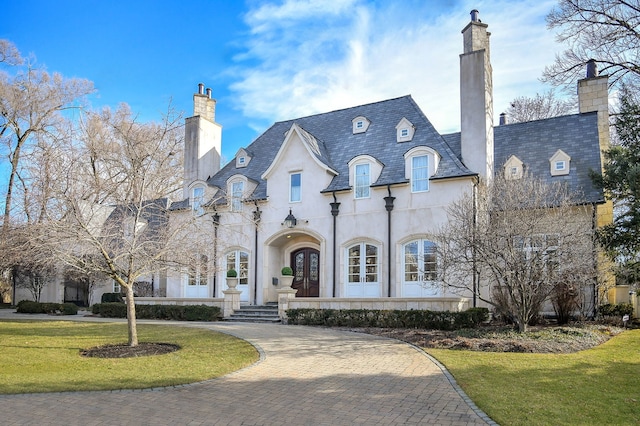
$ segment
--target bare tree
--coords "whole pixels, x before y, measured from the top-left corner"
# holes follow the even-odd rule
[[[506,113],[509,123],[515,123],[526,122],[554,117],[569,114],[576,109],[576,102],[575,98],[565,99],[558,97],[554,89],[552,89],[542,94],[538,93],[533,97],[529,98],[524,96],[514,99],[511,103]]]
[[[51,75],[44,70],[34,69],[29,65],[24,69],[20,69],[14,76],[0,71],[0,137],[10,164],[10,170],[4,203],[3,232],[8,229],[10,222],[14,187],[17,179],[26,177],[21,175],[21,160],[30,142],[44,135],[55,135],[64,121],[62,111],[80,106],[79,102],[87,95],[93,92],[93,83],[83,79],[67,79],[56,73]]]
[[[9,65],[21,65],[24,61],[19,51],[13,43],[8,40],[4,39],[0,39],[0,62]]]
[[[580,284],[580,291],[586,291],[585,285],[592,289],[595,284],[594,248],[589,207],[583,206],[560,184],[549,184],[527,176],[520,179],[508,180],[498,176],[488,185],[480,184],[474,194],[466,195],[448,208],[449,222],[433,237],[437,244],[441,280],[451,290],[471,294],[493,307],[497,313],[514,322],[521,332],[526,331],[528,324],[537,317],[555,288],[568,282]]]
[[[638,54],[640,47],[640,2],[636,0],[559,0],[558,6],[551,11],[547,17],[548,28],[559,30],[556,40],[570,47],[557,57],[554,64],[546,68],[542,79],[555,85],[573,85],[577,78],[583,78],[584,65],[592,58],[596,61],[601,72],[610,75],[609,83],[614,85],[623,80],[628,80],[636,83],[640,81],[640,64]]]
[[[106,108],[99,114],[90,114],[84,122],[77,142],[69,149],[58,156],[60,162],[56,167],[59,178],[50,190],[52,198],[46,210],[47,220],[42,222],[38,233],[41,243],[47,245],[56,259],[63,264],[88,275],[99,275],[115,281],[126,292],[129,344],[134,347],[138,342],[135,316],[134,289],[135,283],[168,266],[166,259],[180,259],[180,254],[185,251],[183,236],[196,234],[193,215],[184,215],[185,221],[169,221],[169,201],[166,197],[173,195],[181,188],[182,164],[182,135],[181,118],[170,110],[160,123],[140,123],[125,104],[114,112]]]

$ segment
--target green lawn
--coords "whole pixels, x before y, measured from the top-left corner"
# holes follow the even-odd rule
[[[135,358],[113,359],[89,358],[80,356],[80,350],[107,344],[125,343],[127,339],[127,323],[82,323],[71,321],[0,321],[0,393],[5,394],[19,393],[147,388],[191,383],[221,376],[256,362],[259,356],[254,347],[244,341],[228,335],[198,328],[151,325],[138,325],[139,342],[160,342],[176,344],[182,348],[170,354]]]
[[[542,354],[494,353],[428,349],[430,353],[447,367],[459,384],[474,402],[494,420],[502,426],[521,425],[640,425],[640,329],[624,332],[596,348],[571,354]]]

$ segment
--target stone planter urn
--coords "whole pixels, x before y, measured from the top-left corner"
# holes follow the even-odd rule
[[[226,282],[228,288],[234,290],[235,290],[238,284],[239,280],[237,276],[237,272],[235,270],[231,269],[227,271]]]
[[[283,267],[281,271],[280,281],[282,289],[290,288],[294,278],[292,269],[289,267]]]

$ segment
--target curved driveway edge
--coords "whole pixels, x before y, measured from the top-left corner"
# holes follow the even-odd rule
[[[444,367],[419,348],[396,340],[366,334],[312,327],[246,323],[174,323],[141,320],[140,323],[156,323],[205,328],[231,334],[249,341],[261,352],[261,360],[253,365],[220,378],[184,386],[135,391],[46,393],[40,394],[0,395],[0,406],[3,425],[47,424],[83,425],[170,424],[209,425],[339,425],[365,424],[495,425],[461,390]],[[25,319],[24,315],[0,313],[0,318]]]

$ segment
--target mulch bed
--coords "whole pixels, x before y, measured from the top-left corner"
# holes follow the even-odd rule
[[[105,345],[105,346],[96,347],[81,351],[81,356],[104,358],[121,358],[136,357],[156,355],[160,355],[174,352],[180,349],[180,346],[167,343],[140,343],[136,346],[130,346],[127,344]]]
[[[623,330],[617,327],[605,326],[566,327],[551,326],[531,327],[527,333],[520,334],[507,327],[488,326],[479,329],[451,331],[411,329],[359,328],[343,328],[350,331],[360,332],[392,338],[410,343],[421,348],[451,349],[491,352],[549,353],[572,353],[598,346]]]

